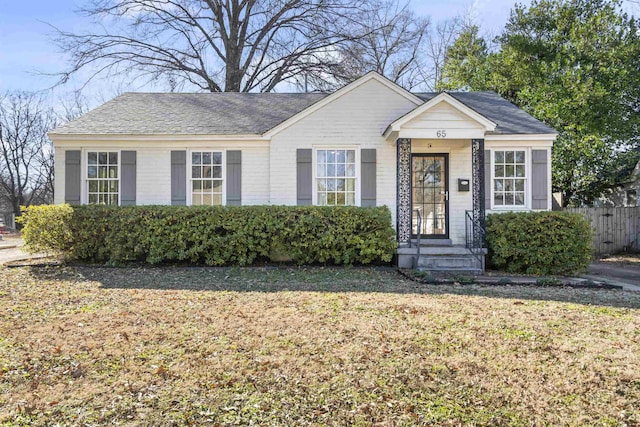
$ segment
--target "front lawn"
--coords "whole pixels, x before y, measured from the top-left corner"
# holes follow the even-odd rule
[[[11,425],[319,425],[640,425],[640,294],[558,288],[419,285],[388,269],[264,269],[35,267],[0,270],[0,423]]]

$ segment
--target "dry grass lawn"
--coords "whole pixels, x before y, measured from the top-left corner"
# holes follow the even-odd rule
[[[0,270],[0,423],[7,425],[449,425],[640,425],[640,293],[528,287],[430,286],[407,281],[390,269],[262,269],[33,267]]]

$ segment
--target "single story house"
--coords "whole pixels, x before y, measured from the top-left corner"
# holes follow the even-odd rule
[[[551,209],[551,148],[557,132],[492,92],[411,93],[373,71],[333,93],[126,93],[49,133],[55,148],[55,203],[83,204],[98,203],[125,205],[163,204],[182,205],[254,205],[259,204],[389,206],[399,245],[399,265],[406,266],[416,261],[428,268],[482,268],[482,228],[486,212]]]

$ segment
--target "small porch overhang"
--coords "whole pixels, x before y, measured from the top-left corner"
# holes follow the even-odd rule
[[[416,139],[481,139],[489,132],[495,132],[497,124],[476,111],[470,108],[447,93],[443,92],[427,102],[423,104],[389,124],[383,133],[383,137],[390,142],[405,138]]]

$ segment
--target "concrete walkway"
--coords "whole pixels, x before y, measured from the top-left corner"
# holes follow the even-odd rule
[[[587,273],[581,276],[587,279],[604,282],[614,285],[622,286],[624,290],[640,292],[640,266],[611,262],[595,262],[590,265]]]
[[[45,256],[45,254],[31,254],[22,250],[24,243],[22,239],[15,237],[5,237],[0,242],[0,266],[1,266],[9,262],[41,258]]]

